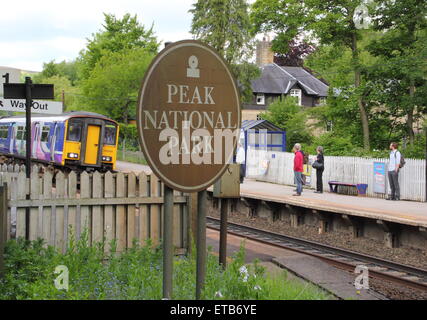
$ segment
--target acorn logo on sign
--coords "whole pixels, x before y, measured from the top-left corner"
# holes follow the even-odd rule
[[[185,192],[195,192],[205,189],[214,183],[223,173],[232,159],[240,131],[240,106],[239,95],[235,81],[226,63],[214,49],[198,41],[186,40],[169,45],[157,55],[145,75],[138,99],[137,122],[141,148],[152,170],[168,187]]]
[[[191,56],[188,61],[189,65],[189,68],[187,68],[187,77],[194,78],[199,78],[200,76],[200,70],[196,67],[198,67],[198,60],[196,56]]]

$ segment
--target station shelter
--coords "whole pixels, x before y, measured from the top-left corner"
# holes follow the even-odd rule
[[[248,149],[262,150],[269,151],[286,152],[286,131],[267,120],[243,120],[241,126],[241,132],[239,142],[244,147],[245,153],[245,160],[247,157]]]

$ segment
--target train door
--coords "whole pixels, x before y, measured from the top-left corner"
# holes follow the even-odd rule
[[[59,127],[57,123],[55,121],[54,126],[53,135],[51,136],[50,147],[50,161],[55,161],[55,156],[56,144],[58,127]]]
[[[86,149],[85,154],[85,163],[91,165],[97,165],[98,162],[99,148],[100,135],[101,131],[101,126],[98,125],[88,124],[87,129]]]
[[[17,129],[16,123],[13,123],[11,126],[11,131],[9,145],[9,154],[14,154],[15,144]]]
[[[32,139],[33,143],[31,151],[32,153],[32,158],[37,158],[37,150],[39,149],[40,137],[40,123],[35,123],[34,128],[34,133],[33,137],[35,137]]]

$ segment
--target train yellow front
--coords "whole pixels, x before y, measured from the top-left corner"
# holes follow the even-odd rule
[[[88,171],[95,170],[104,171],[115,170],[116,166],[119,127],[117,122],[102,115],[88,112],[70,112],[60,115],[33,116],[31,122],[31,135],[32,151],[31,156],[32,160],[56,166]],[[26,126],[25,117],[17,116],[15,117],[5,117],[0,119],[0,153],[18,161],[25,159],[26,151]]]

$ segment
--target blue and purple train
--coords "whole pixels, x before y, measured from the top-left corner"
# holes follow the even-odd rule
[[[56,166],[79,170],[97,170],[102,171],[115,170],[119,129],[118,123],[102,115],[88,112],[71,112],[60,115],[54,115],[32,116],[31,122],[32,160]],[[0,118],[0,153],[7,157],[20,160],[25,159],[26,153],[26,119],[22,116]]]

